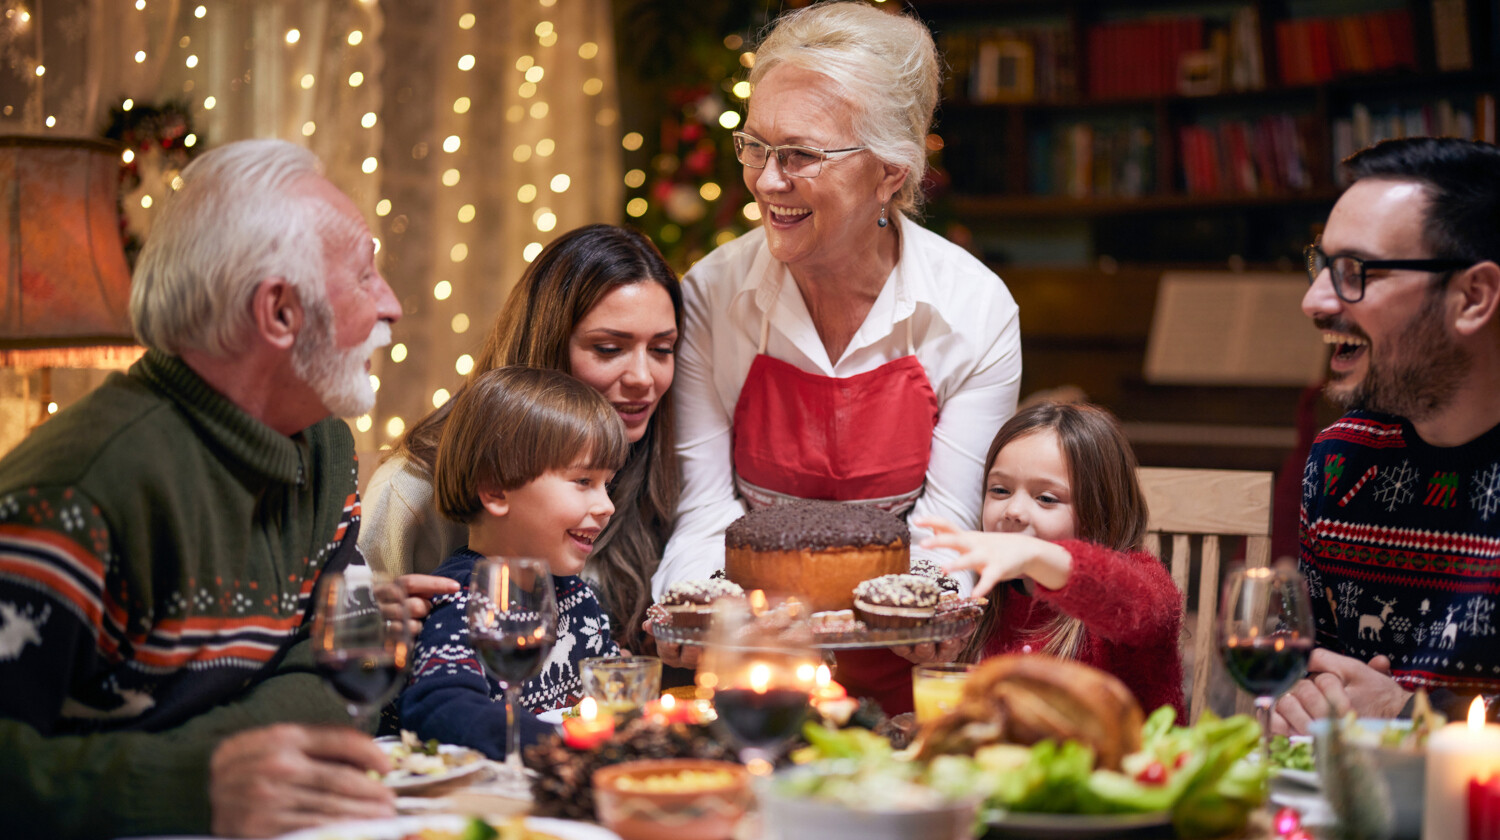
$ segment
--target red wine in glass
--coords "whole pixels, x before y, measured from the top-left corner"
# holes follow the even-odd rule
[[[407,618],[404,586],[364,566],[350,566],[340,571],[323,573],[319,578],[312,632],[314,666],[329,687],[343,700],[354,724],[358,724],[363,716],[391,697],[399,685],[410,653],[411,639]]]
[[[761,692],[748,688],[733,688],[715,692],[714,705],[718,720],[742,744],[764,750],[780,746],[797,735],[808,715],[809,695],[807,691],[787,688],[771,688]]]
[[[1314,646],[1309,638],[1273,636],[1225,641],[1221,649],[1228,674],[1239,686],[1256,696],[1278,696],[1284,693],[1306,673],[1308,661]]]
[[[1313,646],[1313,625],[1307,581],[1289,561],[1270,567],[1237,568],[1226,576],[1219,614],[1219,648],[1227,671],[1240,686],[1255,696],[1255,704],[1262,731],[1262,761],[1269,761],[1270,718],[1276,699],[1305,674]]]
[[[476,562],[470,576],[465,605],[468,639],[488,674],[504,691],[506,722],[505,769],[496,781],[523,792],[528,788],[521,760],[517,710],[522,684],[540,672],[555,643],[559,614],[553,579],[547,562],[539,558],[490,556]]]
[[[506,686],[519,685],[539,674],[549,652],[556,640],[555,635],[548,634],[540,638],[533,636],[501,637],[477,636],[472,639],[473,645],[485,668],[497,681]]]
[[[353,707],[368,708],[380,703],[395,687],[402,672],[390,654],[382,652],[341,651],[333,654],[321,655],[315,659],[316,668],[330,687]]]

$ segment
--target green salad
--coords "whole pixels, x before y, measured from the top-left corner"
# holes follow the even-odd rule
[[[1271,738],[1269,749],[1270,761],[1273,768],[1304,771],[1314,771],[1315,765],[1312,744],[1308,741],[1292,742],[1287,735],[1276,735]]]
[[[1123,759],[1121,772],[1094,768],[1093,751],[1075,742],[1042,741],[1030,747],[1003,744],[982,747],[973,756],[945,755],[921,763],[893,750],[885,739],[861,729],[835,730],[809,723],[803,731],[810,745],[793,756],[808,768],[779,777],[775,783],[783,795],[817,797],[851,804],[878,800],[888,807],[930,807],[932,800],[981,799],[980,819],[988,823],[1011,811],[1089,814],[1169,813],[1179,837],[1213,837],[1241,827],[1252,810],[1264,803],[1267,768],[1245,758],[1257,749],[1260,732],[1253,718],[1242,715],[1221,720],[1207,712],[1194,727],[1176,727],[1174,709],[1165,706],[1151,715],[1143,725],[1141,750]]]

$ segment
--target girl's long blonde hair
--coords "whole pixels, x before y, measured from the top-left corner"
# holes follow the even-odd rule
[[[987,474],[1002,449],[1013,440],[1048,429],[1056,434],[1067,468],[1072,495],[1076,537],[1119,552],[1141,550],[1148,522],[1148,509],[1137,476],[1137,460],[1115,417],[1103,408],[1089,404],[1043,402],[1020,410],[1002,426],[991,444],[985,461]],[[1037,632],[1041,652],[1069,659],[1077,657],[1084,633],[1083,621],[1062,613]],[[963,661],[978,661],[998,623],[1004,592],[992,591],[974,635],[959,657]]]

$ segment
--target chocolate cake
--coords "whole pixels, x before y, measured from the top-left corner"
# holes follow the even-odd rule
[[[811,612],[852,608],[854,587],[866,579],[907,572],[910,560],[910,533],[904,521],[894,515],[874,507],[826,501],[801,501],[753,511],[730,525],[725,534],[727,577],[747,590],[764,589],[769,594],[794,595],[805,602]]]

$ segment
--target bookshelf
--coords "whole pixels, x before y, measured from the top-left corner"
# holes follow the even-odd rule
[[[1290,427],[1299,389],[1154,385],[1143,380],[1144,361],[1158,279],[1165,270],[1298,272],[1301,247],[1316,234],[1340,191],[1336,160],[1384,137],[1442,133],[1494,140],[1500,0],[908,0],[908,5],[931,27],[948,67],[932,147],[939,174],[929,222],[978,253],[1005,279],[1020,303],[1025,364],[1023,393],[1074,383],[1121,415],[1127,426],[1198,418],[1243,426]],[[1216,443],[1194,448],[1151,444],[1143,459],[1162,465],[1278,468],[1285,453],[1284,436],[1268,436],[1279,444],[1255,450]]]

